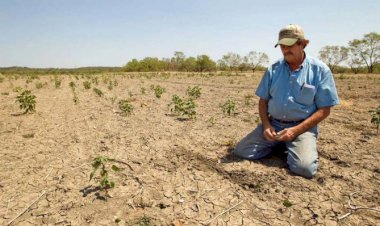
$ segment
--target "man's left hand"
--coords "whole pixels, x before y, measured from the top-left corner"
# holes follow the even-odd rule
[[[275,137],[276,141],[282,141],[284,142],[293,141],[297,136],[293,129],[291,128],[287,128],[277,133],[277,135]]]

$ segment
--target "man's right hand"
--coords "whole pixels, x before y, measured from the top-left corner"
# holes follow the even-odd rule
[[[265,128],[264,127],[264,131],[263,134],[265,139],[269,141],[275,141],[276,139],[276,137],[275,137],[277,133],[276,132],[274,128],[275,127],[269,126]]]

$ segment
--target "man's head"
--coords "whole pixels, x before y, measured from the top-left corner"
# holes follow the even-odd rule
[[[286,61],[290,64],[298,64],[302,63],[304,55],[304,48],[308,45],[309,41],[309,40],[305,39],[303,30],[299,25],[289,24],[279,31],[279,39],[275,47],[279,45]]]

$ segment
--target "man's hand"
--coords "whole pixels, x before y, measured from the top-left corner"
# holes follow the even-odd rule
[[[276,136],[275,138],[276,134],[275,129],[271,126],[266,127],[268,128],[264,128],[264,130],[263,134],[265,139],[269,141],[276,141]]]
[[[277,141],[281,141],[285,142],[292,141],[297,137],[297,135],[293,129],[291,128],[287,128],[279,132],[275,135],[275,140]]]

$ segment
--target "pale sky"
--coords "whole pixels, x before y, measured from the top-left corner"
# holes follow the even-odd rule
[[[306,38],[311,41],[306,50],[308,54],[318,57],[319,50],[325,45],[342,45],[347,46],[349,41],[362,38],[364,34],[372,32],[380,33],[380,0],[315,0],[311,1],[249,0],[116,0],[0,0],[0,67],[16,66],[33,67],[64,67],[69,68],[91,66],[123,66],[133,58],[141,59],[145,57],[172,57],[175,51],[183,51],[187,57],[206,54],[216,61],[229,52],[245,55],[250,51],[265,52],[272,62],[282,57],[280,50],[274,48],[280,29],[288,24],[299,24],[304,28]]]

